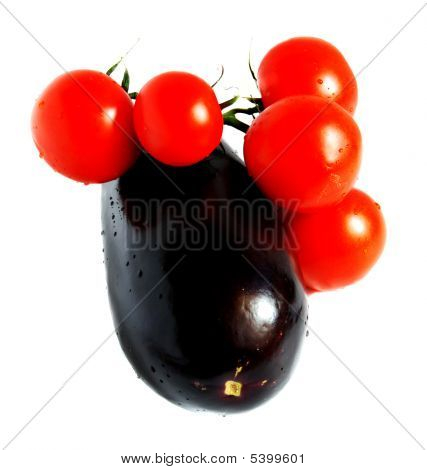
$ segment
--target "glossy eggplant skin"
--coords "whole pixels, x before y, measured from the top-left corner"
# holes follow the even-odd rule
[[[284,250],[275,248],[263,249],[251,246],[214,246],[212,238],[225,229],[218,221],[214,209],[207,224],[205,244],[202,249],[192,249],[185,245],[169,249],[163,244],[164,236],[172,230],[172,221],[166,209],[149,216],[144,208],[150,200],[173,200],[183,202],[190,200],[209,201],[217,199],[232,201],[244,197],[249,201],[260,200],[267,202],[252,183],[244,166],[224,142],[211,156],[194,166],[178,168],[153,163],[147,155],[142,154],[136,165],[120,179],[103,185],[102,214],[105,260],[110,301],[117,333],[122,348],[138,376],[163,397],[176,404],[192,410],[226,413],[251,409],[275,395],[288,380],[305,333],[307,314],[305,295]],[[255,223],[246,215],[238,221],[247,239],[256,237],[263,229],[263,222]],[[150,236],[160,243],[148,248],[145,243]]]

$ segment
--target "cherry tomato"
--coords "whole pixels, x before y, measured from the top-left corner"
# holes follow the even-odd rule
[[[337,104],[328,102],[322,98],[311,96],[300,96],[284,99],[270,106],[257,117],[246,134],[244,145],[244,155],[249,173],[263,192],[270,198],[280,204],[296,206],[297,210],[305,211],[336,203],[344,197],[351,189],[357,176],[361,160],[361,136],[357,125],[349,113]]]
[[[309,291],[322,291],[340,288],[353,283],[365,276],[379,258],[385,245],[386,233],[385,223],[380,206],[365,193],[354,188],[339,204],[311,213],[296,214],[290,221],[286,242],[288,250],[294,261],[302,281]]]
[[[322,97],[330,100],[334,100],[352,114],[357,106],[357,84],[353,72],[340,51],[331,44],[323,40],[310,37],[296,37],[283,42],[271,49],[262,60],[258,73],[258,83],[264,105],[268,106],[283,98],[298,95],[313,95]]]
[[[177,166],[191,165],[201,160],[210,154],[220,143],[223,127],[223,120],[221,110],[212,88],[204,81],[198,77],[189,73],[172,71],[158,75],[146,83],[139,93],[135,104],[134,117],[135,128],[142,147],[155,158],[166,164]]]
[[[138,154],[137,140],[133,128],[133,103],[125,91],[113,80],[102,72],[88,70],[76,70],[57,77],[43,92],[36,102],[32,116],[32,130],[33,138],[42,158],[56,171],[74,180],[86,183],[102,183],[119,177],[132,165]]]

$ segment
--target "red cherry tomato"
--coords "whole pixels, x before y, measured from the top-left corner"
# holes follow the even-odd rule
[[[86,183],[102,183],[119,177],[132,165],[138,154],[137,140],[133,128],[133,103],[125,91],[113,80],[102,72],[88,70],[77,70],[59,76],[45,89],[35,104],[32,116],[32,130],[33,138],[41,156],[56,171],[74,180]]]
[[[257,117],[246,134],[244,145],[244,155],[249,173],[263,192],[270,198],[280,204],[296,206],[297,210],[304,211],[336,203],[344,197],[351,189],[357,176],[361,160],[361,136],[357,125],[349,113],[335,103],[329,103],[322,98],[311,96],[300,96],[284,99],[270,106]]]
[[[353,283],[365,276],[379,258],[385,245],[386,231],[385,224],[380,206],[361,190],[353,189],[342,202],[336,205],[311,213],[296,214],[290,222],[288,235],[286,241],[288,250],[294,261],[303,283],[309,291],[322,291],[340,288]]]
[[[164,163],[175,166],[182,166],[194,164],[209,155],[220,143],[223,127],[223,120],[221,110],[213,90],[205,81],[194,75],[184,72],[177,72],[173,71],[160,74],[146,83],[139,93],[135,104],[134,117],[135,128],[142,147],[155,158]]]
[[[331,44],[323,40],[309,37],[296,37],[281,43],[270,50],[263,59],[260,65],[258,73],[258,83],[264,105],[269,106],[280,99],[297,95],[313,95],[322,97],[330,100],[334,100],[352,114],[357,106],[357,84],[353,73],[340,51]]]

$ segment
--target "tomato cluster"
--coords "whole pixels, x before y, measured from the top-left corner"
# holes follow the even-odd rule
[[[32,116],[33,137],[40,154],[51,167],[65,176],[84,183],[101,183],[121,177],[134,163],[142,149],[160,162],[174,166],[192,165],[204,159],[220,144],[224,123],[247,131],[244,141],[244,156],[248,172],[265,195],[289,212],[287,246],[307,291],[321,291],[345,286],[363,277],[381,254],[385,241],[385,226],[379,205],[361,191],[353,189],[361,163],[361,134],[352,116],[357,105],[357,84],[354,74],[342,54],[328,42],[316,38],[302,37],[282,42],[269,51],[263,59],[258,70],[258,86],[262,97],[249,100],[256,105],[248,109],[235,109],[222,114],[222,108],[231,106],[236,100],[219,104],[212,87],[197,76],[184,72],[169,72],[158,75],[147,82],[137,94],[128,94],[128,83],[121,86],[106,74],[89,70],[77,70],[60,76],[47,87],[37,101]],[[250,127],[235,117],[240,112],[257,115]]]
[[[335,47],[325,41],[314,38],[293,38],[276,46],[267,53],[259,67],[258,80],[262,101],[266,109],[255,120],[245,136],[244,151],[245,161],[249,172],[264,193],[279,204],[293,212],[288,225],[287,246],[307,291],[321,291],[338,288],[352,283],[363,277],[379,258],[385,243],[385,225],[380,206],[361,191],[352,189],[358,174],[361,161],[361,134],[352,116],[357,103],[357,85],[355,77],[345,59]]]

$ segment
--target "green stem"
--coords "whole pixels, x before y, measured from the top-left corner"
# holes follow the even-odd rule
[[[264,110],[264,106],[261,98],[255,98],[251,96],[252,97],[245,97],[243,98],[250,102],[258,106],[259,112],[260,112]]]
[[[238,96],[236,96],[222,103],[220,103],[220,108],[223,109],[227,108],[228,107],[235,103],[240,97]]]
[[[250,73],[258,89],[258,83],[257,78],[253,69],[251,61],[251,50],[249,50],[248,59],[248,64]]]
[[[235,108],[231,110],[224,114],[243,114],[252,115],[260,112],[257,106],[253,106],[255,107],[247,108]]]
[[[224,67],[225,66],[221,65],[221,70],[219,78],[211,85],[211,88],[214,88],[219,82],[222,78],[224,74]]]
[[[224,122],[224,124],[233,127],[242,132],[245,133],[248,131],[249,127],[247,124],[237,119],[234,114],[229,114],[225,113],[223,116]]]
[[[223,116],[224,124],[235,128],[245,133],[246,133],[249,128],[247,124],[239,120],[236,116],[238,114],[244,114],[253,116],[255,114],[259,113],[259,109],[257,105],[250,108],[234,108],[224,113],[223,112]]]

